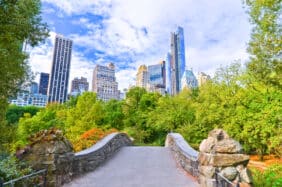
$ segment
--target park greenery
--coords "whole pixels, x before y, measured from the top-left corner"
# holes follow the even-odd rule
[[[40,0],[0,0],[0,70],[0,76],[1,74],[0,83],[0,125],[3,124],[5,114],[8,104],[8,98],[12,97],[19,89],[19,85],[20,85],[31,77],[32,77],[28,63],[28,54],[25,53],[23,49],[25,45],[36,46],[48,36],[47,24],[43,23],[40,14],[41,8],[41,4]]]
[[[41,130],[53,128],[60,129],[73,145],[76,152],[88,147],[111,132],[120,131],[128,133],[133,138],[136,145],[163,145],[168,132],[180,132],[191,146],[197,149],[201,141],[207,137],[209,131],[215,128],[222,128],[233,138],[240,142],[247,154],[259,154],[262,160],[264,155],[271,154],[281,157],[282,153],[282,64],[281,60],[282,52],[281,0],[245,0],[244,4],[250,16],[250,21],[254,26],[252,31],[248,49],[251,58],[246,65],[242,65],[241,61],[236,61],[230,65],[220,67],[216,72],[214,78],[196,89],[185,89],[175,96],[163,95],[147,92],[144,88],[134,87],[128,90],[125,100],[112,100],[105,102],[98,99],[94,92],[86,92],[77,97],[73,97],[64,104],[52,103],[44,108],[8,106],[7,101],[15,92],[18,85],[26,79],[28,72],[27,56],[19,49],[23,41],[27,41],[32,45],[36,45],[46,37],[48,32],[45,24],[41,23],[40,12],[40,1],[28,0],[0,0],[0,72],[1,76],[0,83],[0,123],[1,127],[0,136],[0,157],[8,159],[0,164],[15,163],[14,158],[8,157],[18,149],[27,145],[29,136]],[[281,184],[281,175],[278,171],[281,166],[274,166],[262,174],[255,172],[255,176],[264,176],[270,180],[271,184]],[[11,24],[10,19],[6,19],[8,13],[16,20],[23,24]],[[18,170],[8,166],[4,166],[9,170]],[[269,184],[261,183],[262,187]],[[0,175],[5,173],[1,170]],[[17,20],[23,18],[25,21]]]

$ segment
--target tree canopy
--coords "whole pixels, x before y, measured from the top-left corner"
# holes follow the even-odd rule
[[[48,32],[47,25],[43,23],[40,14],[41,8],[41,4],[40,0],[1,0],[0,4],[0,71],[1,78],[0,79],[0,122],[3,121],[7,104],[7,99],[15,94],[18,90],[19,86],[30,74],[28,62],[27,60],[28,56],[24,51],[24,46],[28,44],[34,46],[45,40],[44,39],[48,36]]]

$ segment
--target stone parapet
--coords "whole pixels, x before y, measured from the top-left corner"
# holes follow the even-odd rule
[[[104,138],[100,141],[91,147],[75,154],[73,164],[73,171],[75,176],[77,176],[86,172],[92,171],[109,158],[122,147],[125,146],[131,146],[132,142],[128,136],[124,133],[112,133]]]
[[[180,164],[183,169],[195,177],[198,178],[199,174],[198,165],[198,157],[199,153],[190,146],[179,133],[169,133],[166,138],[165,145],[165,147],[169,147],[173,151],[176,161]]]
[[[88,149],[82,151],[74,154],[72,146],[68,140],[63,136],[61,131],[54,129],[53,129],[40,132],[32,139],[37,140],[29,146],[29,150],[20,155],[25,160],[36,170],[48,168],[47,181],[47,187],[58,187],[62,185],[71,181],[75,177],[85,173],[89,171],[92,171],[109,158],[115,153],[123,146],[128,146],[132,145],[132,142],[128,136],[124,133],[114,133],[110,134]]]

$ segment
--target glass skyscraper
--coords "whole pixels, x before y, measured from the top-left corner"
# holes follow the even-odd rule
[[[55,42],[53,57],[52,67],[51,72],[48,93],[48,101],[51,102],[57,102],[62,103],[66,101],[67,99],[67,94],[69,78],[70,66],[71,60],[72,44],[72,40],[62,37],[64,36],[56,35]]]
[[[40,73],[40,77],[39,88],[39,94],[47,95],[48,88],[49,78],[49,74],[47,73],[42,73],[44,72]]]
[[[148,73],[149,79],[149,83],[153,85],[158,85],[164,87],[165,83],[165,63],[163,60],[160,64],[152,65],[148,66]]]
[[[181,79],[183,76],[185,69],[185,51],[184,36],[184,32],[182,27],[178,27],[176,32],[171,33],[171,46],[170,44],[171,51],[169,55],[167,57],[168,65],[166,65],[167,69],[166,70],[167,83],[166,88],[167,88],[167,92],[172,95],[176,95],[181,89]]]
[[[183,76],[181,80],[181,89],[184,89],[185,87],[190,89],[195,88],[198,86],[198,82],[196,77],[192,71],[193,70],[185,70]]]
[[[161,94],[165,94],[166,74],[165,76],[165,61],[161,61],[159,64],[153,65],[148,66],[148,83],[147,88],[146,86],[147,91],[152,92],[158,92]]]

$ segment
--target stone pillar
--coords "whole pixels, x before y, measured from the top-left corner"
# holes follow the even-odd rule
[[[242,147],[238,142],[233,139],[229,138],[228,134],[224,131],[220,129],[215,129],[210,132],[207,139],[204,139],[201,143],[199,149],[200,151],[198,161],[199,159],[199,177],[200,183],[202,187],[216,187],[215,173],[216,171],[235,184],[242,184],[244,183],[250,186],[252,182],[251,176],[249,171],[246,167],[249,160],[249,156],[243,153]]]
[[[72,165],[74,158],[73,148],[70,143],[62,134],[62,132],[56,129],[49,129],[51,130],[46,130],[38,132],[33,136],[30,139],[31,144],[30,144],[27,152],[22,155],[22,159],[28,162],[31,167],[35,170],[45,169],[46,168],[48,169],[47,180],[47,187],[55,187],[60,186],[64,183],[71,181],[72,171]]]

